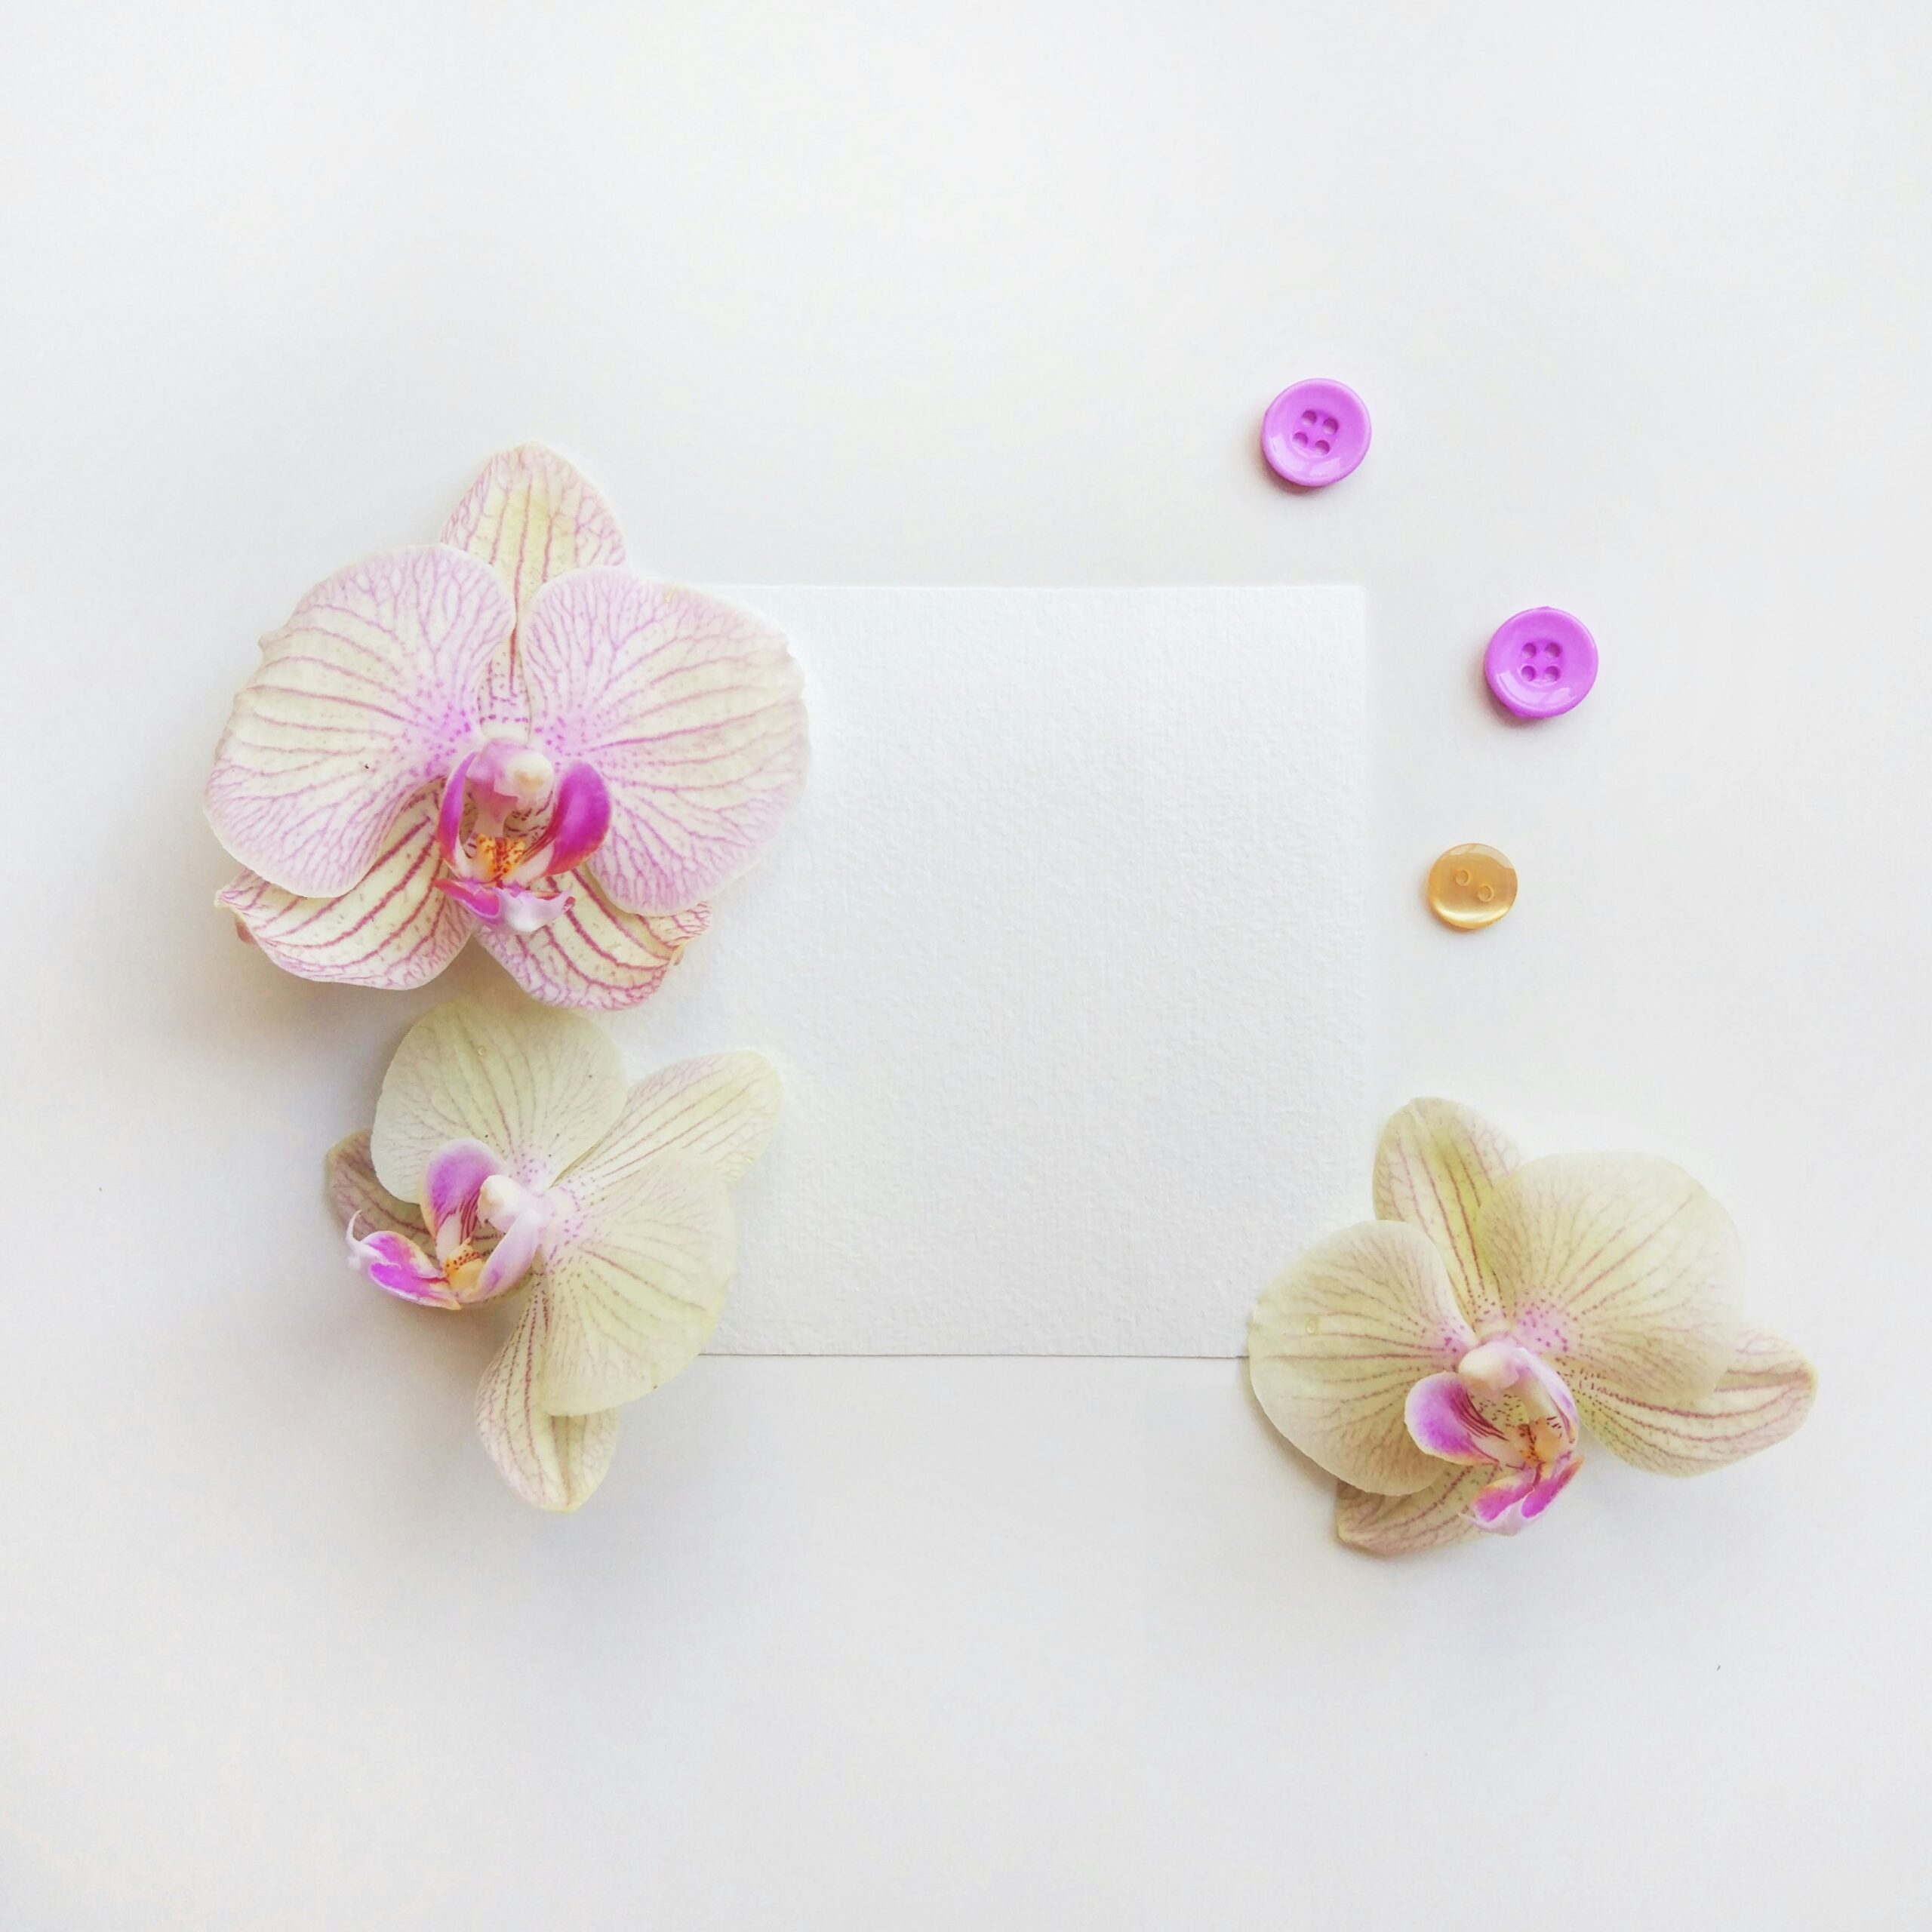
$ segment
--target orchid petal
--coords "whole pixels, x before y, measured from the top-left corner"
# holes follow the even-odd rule
[[[1338,1488],[1336,1524],[1338,1537],[1345,1543],[1381,1556],[1413,1554],[1470,1540],[1480,1532],[1469,1512],[1488,1478],[1487,1469],[1451,1466],[1444,1469],[1429,1484],[1409,1494],[1391,1497],[1367,1492],[1344,1482]]]
[[[1603,1392],[1644,1404],[1697,1404],[1712,1393],[1730,1362],[1742,1329],[1739,1301],[1743,1269],[1741,1249],[1727,1215],[1694,1179],[1669,1162],[1648,1156],[1580,1155],[1545,1157],[1521,1167],[1491,1195],[1477,1223],[1477,1243],[1497,1278],[1506,1313],[1519,1341],[1549,1361],[1580,1395]]]
[[[1378,1222],[1358,1225],[1317,1245],[1290,1268],[1259,1300],[1251,1320],[1248,1346],[1251,1380],[1263,1407],[1280,1432],[1325,1469],[1357,1487],[1381,1494],[1400,1494],[1420,1489],[1437,1475],[1437,1463],[1412,1440],[1404,1419],[1404,1401],[1418,1380],[1454,1364],[1475,1342],[1457,1305],[1441,1257],[1425,1235],[1402,1223]]]
[[[1503,1133],[1471,1109],[1442,1100],[1423,1099],[1411,1103],[1389,1121],[1377,1147],[1374,1177],[1374,1204],[1377,1217],[1420,1227],[1441,1253],[1459,1302],[1469,1320],[1478,1325],[1500,1315],[1500,1295],[1476,1245],[1474,1228],[1480,1211],[1497,1186],[1521,1164],[1520,1155]]]
[[[587,869],[554,882],[568,888],[571,904],[557,918],[537,931],[523,935],[500,925],[481,928],[481,942],[525,992],[548,1005],[616,1011],[637,1005],[655,992],[679,956],[688,937],[691,913],[670,916],[631,913],[618,908]]]
[[[579,1508],[602,1481],[614,1451],[619,1417],[616,1408],[580,1416],[557,1417],[543,1407],[539,1395],[549,1329],[549,1307],[546,1287],[540,1282],[529,1297],[518,1325],[486,1371],[478,1388],[475,1416],[485,1449],[512,1489],[524,1500],[546,1510],[565,1513]]]
[[[745,870],[795,798],[804,779],[807,740],[798,672],[781,632],[761,619],[693,590],[646,582],[621,571],[596,568],[555,580],[537,594],[521,622],[521,652],[533,733],[560,761],[578,758],[593,764],[610,789],[613,820],[593,866],[617,903],[636,912],[668,913],[687,907]]]
[[[518,619],[543,583],[552,577],[593,565],[617,565],[624,562],[624,549],[615,520],[598,494],[567,460],[540,445],[526,444],[493,456],[446,522],[440,540],[468,552],[494,567],[512,595]],[[500,648],[491,661],[485,682],[488,713],[493,718],[521,718],[523,708],[515,633],[507,628]]]
[[[452,549],[423,547],[380,554],[329,579],[306,595],[283,629],[263,641],[262,663],[235,698],[204,795],[208,817],[221,843],[244,865],[293,895],[329,897],[349,892],[376,863],[405,804],[420,789],[441,780],[475,727],[478,678],[513,617],[507,592],[488,566]]]
[[[478,1198],[485,1181],[503,1171],[495,1154],[480,1141],[466,1138],[445,1144],[431,1155],[426,1166],[422,1203],[424,1224],[434,1232],[438,1256],[445,1261],[475,1234],[478,1217]]]
[[[386,1188],[405,1197],[420,1195],[430,1157],[453,1140],[475,1139],[496,1152],[506,1173],[534,1192],[542,1192],[564,1168],[597,1142],[623,1108],[626,1082],[617,1051],[591,1022],[527,1004],[473,1000],[454,1001],[435,1008],[413,1027],[399,1046],[383,1081],[372,1135],[373,1164]]]
[[[1747,1331],[1713,1393],[1697,1403],[1673,1406],[1641,1402],[1601,1388],[1579,1389],[1580,1404],[1586,1425],[1613,1453],[1641,1468],[1666,1475],[1690,1475],[1715,1469],[1773,1446],[1793,1432],[1807,1415],[1816,1392],[1817,1374],[1810,1363],[1789,1343],[1764,1333]]]
[[[242,872],[216,898],[274,965],[294,975],[313,980],[403,991],[426,983],[445,970],[475,929],[470,914],[437,889],[438,861],[433,841],[434,793],[425,791],[405,808],[366,875],[349,891],[334,897],[302,897],[288,892],[251,872]]]
[[[712,921],[711,909],[707,903],[698,903],[676,912],[645,915],[653,930],[663,943],[681,946],[708,931]]]
[[[554,1192],[558,1218],[551,1235],[543,1281],[551,1314],[540,1398],[554,1414],[588,1414],[635,1398],[660,1386],[694,1359],[714,1330],[731,1278],[735,1244],[724,1183],[709,1163],[690,1153],[668,1151],[638,1168],[620,1188],[580,1189],[568,1175]]]
[[[1523,1453],[1514,1438],[1484,1413],[1461,1379],[1452,1370],[1429,1376],[1411,1388],[1405,1402],[1405,1421],[1413,1440],[1430,1455],[1457,1463],[1517,1467],[1524,1461]]]
[[[629,1186],[645,1164],[669,1150],[680,1150],[702,1158],[727,1182],[737,1179],[755,1162],[768,1140],[780,1110],[783,1092],[776,1069],[757,1054],[742,1051],[680,1062],[632,1086],[616,1125],[565,1177],[574,1197],[583,1201],[601,1201]]]
[[[416,1208],[384,1189],[377,1177],[369,1156],[370,1136],[365,1131],[346,1137],[331,1149],[325,1160],[325,1192],[333,1215],[342,1227],[358,1222],[368,1232],[396,1232],[417,1242],[428,1239],[428,1232]]]

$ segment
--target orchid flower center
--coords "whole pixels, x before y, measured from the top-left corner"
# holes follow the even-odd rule
[[[349,1263],[390,1293],[428,1305],[453,1309],[491,1299],[517,1285],[538,1259],[555,1217],[551,1202],[509,1174],[493,1151],[478,1141],[449,1143],[432,1155],[426,1167],[422,1203],[423,1219],[432,1238],[433,1257],[401,1234],[386,1232],[358,1237],[352,1220],[348,1232]]]
[[[1555,1370],[1511,1334],[1485,1339],[1464,1353],[1454,1369],[1426,1377],[1411,1391],[1404,1411],[1410,1434],[1423,1451],[1452,1462],[1492,1469],[1495,1474],[1472,1503],[1471,1515],[1484,1528],[1512,1534],[1542,1513],[1580,1469],[1578,1415],[1569,1389]]]
[[[444,868],[434,884],[488,925],[526,935],[544,928],[569,909],[573,897],[568,890],[537,890],[539,881],[566,876],[597,851],[610,829],[611,804],[608,789],[593,766],[578,761],[559,774],[546,749],[498,730],[457,761],[445,780],[435,835]]]

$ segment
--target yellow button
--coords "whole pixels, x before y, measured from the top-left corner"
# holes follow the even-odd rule
[[[1509,860],[1497,850],[1478,843],[1453,846],[1438,857],[1431,868],[1427,882],[1427,897],[1432,911],[1446,924],[1463,931],[1484,928],[1503,918],[1515,903],[1518,876]]]

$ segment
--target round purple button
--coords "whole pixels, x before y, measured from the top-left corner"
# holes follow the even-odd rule
[[[1369,414],[1361,398],[1343,383],[1324,379],[1310,379],[1292,385],[1275,397],[1264,414],[1261,433],[1262,452],[1272,469],[1286,482],[1309,489],[1323,487],[1346,478],[1358,467],[1369,449],[1371,432]]]
[[[1589,631],[1573,615],[1545,606],[1521,612],[1507,620],[1493,635],[1484,652],[1484,674],[1492,694],[1504,708],[1518,718],[1534,720],[1560,716],[1580,703],[1592,688],[1598,672],[1598,652]]]

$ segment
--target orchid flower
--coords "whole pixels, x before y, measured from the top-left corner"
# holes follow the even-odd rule
[[[483,1376],[475,1412],[486,1450],[518,1496],[549,1511],[574,1511],[594,1491],[609,1467],[620,1406],[657,1388],[694,1359],[715,1328],[734,1266],[734,1229],[726,1186],[751,1165],[769,1137],[780,1097],[775,1072],[759,1056],[742,1052],[680,1063],[627,1089],[618,1053],[587,1019],[532,1005],[459,1000],[434,1010],[406,1035],[384,1078],[372,1132],[346,1138],[326,1158],[327,1194],[346,1227],[349,1264],[392,1295],[425,1309],[462,1312],[520,1291],[525,1297],[512,1331]]]
[[[1396,1115],[1381,1137],[1374,1172],[1375,1220],[1318,1244],[1262,1297],[1250,1322],[1250,1376],[1261,1407],[1287,1440],[1340,1481],[1337,1527],[1343,1541],[1385,1555],[1433,1548],[1486,1530],[1512,1534],[1542,1515],[1580,1470],[1583,1430],[1624,1460],[1654,1472],[1687,1475],[1720,1467],[1781,1441],[1802,1422],[1815,1393],[1815,1371],[1791,1345],[1746,1326],[1740,1312],[1742,1253],[1727,1215],[1691,1177],[1666,1161],[1641,1155],[1576,1155],[1523,1161],[1503,1134],[1468,1109],[1423,1099]]]
[[[705,900],[749,865],[801,787],[807,743],[798,672],[781,633],[763,620],[704,594],[629,574],[617,527],[601,498],[566,461],[528,445],[493,458],[444,526],[439,543],[377,554],[317,585],[262,646],[262,662],[235,699],[204,798],[215,835],[246,869],[218,896],[243,933],[282,968],[306,978],[399,989],[422,985],[445,969],[473,932],[528,993],[551,1004],[614,1010],[645,999],[709,918]]]

